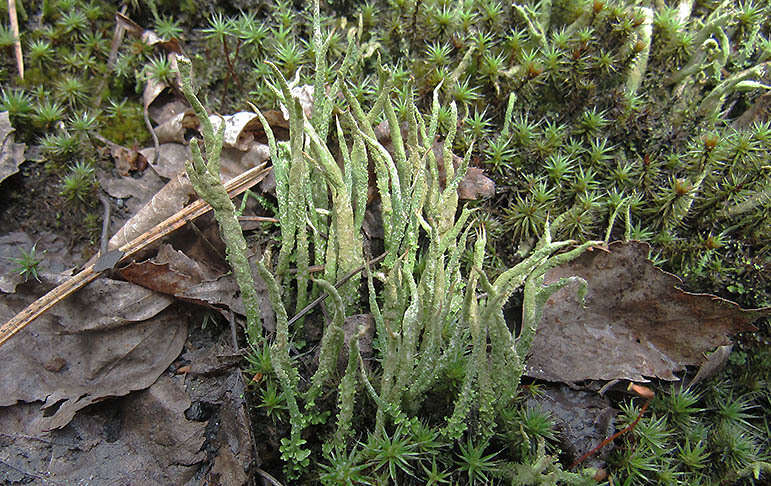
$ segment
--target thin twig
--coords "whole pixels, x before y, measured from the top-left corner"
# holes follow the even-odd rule
[[[335,288],[338,288],[344,284],[354,276],[366,268],[383,260],[386,256],[387,252],[384,253],[362,265],[345,276],[335,284]],[[320,295],[319,297],[309,304],[288,321],[288,325],[291,325],[302,317],[330,295],[325,292]]]
[[[38,441],[46,444],[53,445],[63,446],[72,449],[80,449],[80,446],[77,444],[50,440],[45,438],[32,435],[1,432],[0,431],[0,436],[6,437],[12,439],[24,439]]]
[[[623,434],[633,430],[642,417],[651,401],[649,398],[644,404],[641,409],[639,414],[636,418],[630,425],[606,439],[597,446],[586,453],[573,463],[569,468],[572,469],[610,443]]]
[[[598,392],[599,395],[603,396],[609,389],[621,381],[619,379],[615,379],[605,384]]]
[[[56,484],[61,484],[51,480],[42,475],[25,470],[10,463],[0,458],[0,464],[1,464],[22,474],[29,477],[41,480],[47,483]]]
[[[261,475],[264,479],[268,480],[273,486],[283,486],[280,482],[271,475],[262,469],[258,467],[257,469],[256,467],[256,472]]]
[[[154,148],[154,155],[152,165],[157,165],[160,151],[159,146],[159,140],[155,131],[149,119],[148,108],[149,108],[146,104],[143,108],[143,116],[145,124],[152,137]]]
[[[108,244],[110,237],[110,218],[111,208],[109,200],[104,194],[100,192],[99,199],[104,208],[102,227],[100,246],[100,256],[106,255],[108,250]]]
[[[314,265],[309,267],[305,270],[309,273],[317,273],[322,272],[326,269],[325,265]],[[288,273],[293,274],[297,274],[299,270],[295,268],[288,269]]]
[[[11,28],[14,38],[14,48],[19,75],[22,80],[24,79],[24,68],[23,57],[18,24],[18,20],[15,0],[8,0],[9,20],[10,20]]]
[[[102,98],[102,94],[107,83],[108,76],[112,74],[119,50],[123,40],[125,32],[125,28],[123,24],[118,21],[118,13],[116,13],[116,25],[111,43],[111,47],[106,66],[107,66],[105,73],[102,77],[96,91],[97,94],[95,102],[95,106],[101,106]],[[124,4],[119,14],[125,14],[128,7]]]
[[[279,223],[279,220],[277,218],[260,216],[239,216],[238,219],[240,221],[263,222],[272,223]]]
[[[232,310],[227,310],[227,318],[230,325],[233,348],[236,352],[239,349],[237,335],[237,331],[235,321],[234,314]]]

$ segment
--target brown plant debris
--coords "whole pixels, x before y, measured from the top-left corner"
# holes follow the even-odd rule
[[[547,273],[545,283],[553,283],[561,278],[576,275],[587,280],[588,288],[584,307],[578,300],[576,285],[569,285],[554,294],[546,304],[527,365],[527,376],[551,381],[574,382],[591,379],[602,380],[624,379],[634,381],[646,381],[645,376],[677,381],[676,372],[683,371],[686,365],[700,365],[706,361],[704,354],[730,342],[728,337],[738,332],[755,330],[752,321],[771,313],[771,309],[742,310],[736,303],[712,295],[689,293],[679,289],[680,279],[655,267],[647,258],[649,246],[640,242],[616,243],[609,244],[609,251],[589,251],[569,264],[552,269]]]
[[[24,154],[26,149],[26,145],[22,143],[15,143],[14,136],[14,128],[11,126],[8,111],[0,113],[0,182],[12,175],[18,172],[20,164],[25,161]]]

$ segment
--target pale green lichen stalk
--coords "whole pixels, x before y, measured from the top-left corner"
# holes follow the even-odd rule
[[[186,162],[186,171],[193,187],[200,197],[209,204],[212,208],[226,246],[226,258],[232,269],[240,291],[246,314],[247,324],[247,334],[251,344],[256,345],[262,340],[262,328],[259,311],[259,303],[255,285],[247,255],[247,245],[233,204],[222,181],[220,173],[220,157],[223,141],[225,123],[221,118],[216,132],[207,112],[196,96],[192,86],[192,64],[181,56],[178,60],[180,68],[180,77],[183,93],[195,111],[202,129],[206,157],[204,159],[197,140],[192,140],[190,144],[193,159]]]

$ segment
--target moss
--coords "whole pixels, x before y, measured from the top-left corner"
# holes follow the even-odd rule
[[[142,107],[139,102],[127,102],[125,111],[121,112],[120,116],[110,117],[103,115],[101,120],[101,127],[100,131],[101,135],[117,144],[129,147],[142,147],[152,142],[144,121]]]

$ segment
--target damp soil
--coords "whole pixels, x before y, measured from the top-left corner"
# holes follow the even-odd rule
[[[0,193],[0,234],[22,231],[26,233],[35,241],[43,232],[56,234],[66,245],[74,261],[85,261],[98,250],[98,241],[102,218],[100,209],[95,202],[91,207],[80,203],[68,203],[61,195],[61,176],[46,169],[43,164],[27,161],[22,166],[20,172],[3,181]],[[90,226],[83,223],[90,220],[94,221]]]

